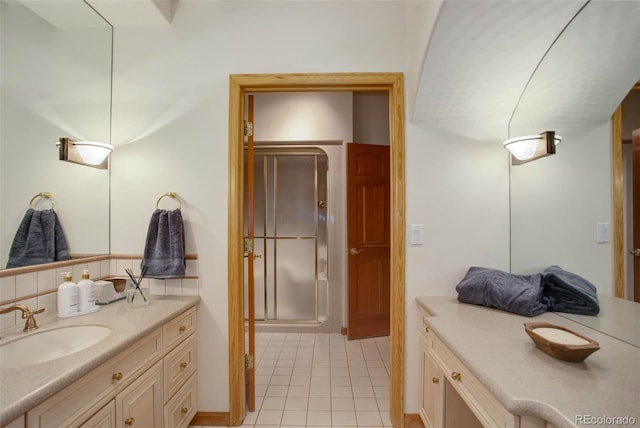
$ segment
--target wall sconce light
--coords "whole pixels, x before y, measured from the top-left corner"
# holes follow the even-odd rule
[[[81,141],[75,141],[69,138],[60,138],[57,144],[59,151],[59,159],[66,161],[101,169],[107,169],[108,165],[108,157],[114,147],[108,143]]]
[[[538,135],[533,135],[510,138],[503,143],[505,149],[507,149],[511,154],[512,165],[519,165],[544,157],[551,155],[556,153],[556,145],[560,144],[562,138],[553,131],[546,131]]]

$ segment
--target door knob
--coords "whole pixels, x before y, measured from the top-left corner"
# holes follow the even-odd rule
[[[356,255],[367,250],[360,250],[354,247],[350,249],[349,252],[352,255]]]
[[[640,257],[640,248],[637,249],[633,250],[630,251],[631,255],[632,254],[637,257]]]

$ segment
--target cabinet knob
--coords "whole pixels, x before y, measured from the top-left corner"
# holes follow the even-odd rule
[[[428,334],[430,331],[429,327],[425,327],[425,330]]]
[[[187,413],[188,413],[189,409],[187,407],[183,407],[182,409],[181,407],[181,414],[184,415]]]
[[[180,326],[179,328],[179,332],[182,333],[186,331],[186,326]]]
[[[187,362],[183,362],[180,364],[180,368],[183,369],[185,369],[188,365],[188,363]]]
[[[122,379],[123,378],[123,374],[121,372],[117,372],[117,373],[112,374],[112,380],[114,380],[118,381]]]
[[[131,417],[125,419],[124,424],[128,426],[132,426],[135,422],[135,419]]]
[[[461,380],[461,373],[453,371],[451,374],[452,379],[457,380]]]
[[[439,379],[438,377],[434,377],[433,376],[432,381],[434,384],[438,384],[439,383]]]

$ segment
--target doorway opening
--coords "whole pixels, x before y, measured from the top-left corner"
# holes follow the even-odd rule
[[[243,184],[244,156],[244,96],[250,92],[327,91],[385,91],[389,97],[390,160],[390,211],[391,247],[390,298],[391,316],[390,339],[390,359],[391,363],[389,412],[392,425],[400,428],[404,426],[404,321],[405,289],[405,205],[404,152],[404,86],[402,73],[321,73],[323,74],[230,75],[229,162],[228,248],[228,261],[229,367],[230,425],[236,426],[241,424],[245,416],[245,387],[244,326],[244,220],[243,216],[236,214],[244,212]]]

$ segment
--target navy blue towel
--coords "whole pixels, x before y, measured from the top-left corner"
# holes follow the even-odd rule
[[[549,311],[572,313],[584,315],[597,315],[600,311],[596,287],[587,280],[574,273],[564,270],[558,266],[551,266],[544,270],[543,289],[543,293],[549,300]]]
[[[7,268],[26,266],[70,259],[69,250],[63,230],[56,214],[52,209],[36,210],[29,208],[19,226],[10,249]]]
[[[141,262],[141,269],[147,268],[146,276],[152,278],[175,278],[184,277],[186,268],[185,261],[185,243],[183,222],[180,209],[170,210],[172,211],[156,209],[153,213],[150,221],[147,235],[143,258]]]
[[[463,279],[456,287],[458,294],[458,300],[465,303],[470,303],[499,309],[527,316],[535,316],[547,311],[548,302],[542,291],[542,274],[524,275],[517,275],[495,269],[478,267],[471,267]]]

